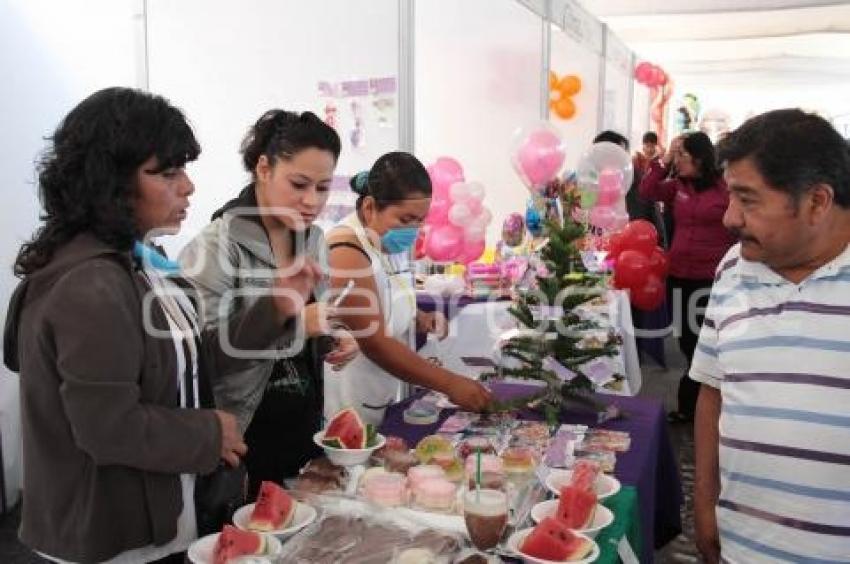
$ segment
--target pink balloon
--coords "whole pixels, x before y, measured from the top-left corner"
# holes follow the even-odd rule
[[[605,169],[600,174],[598,180],[598,186],[599,190],[596,205],[599,206],[613,206],[619,202],[622,194],[623,175],[622,171],[610,169]]]
[[[564,163],[565,155],[559,137],[554,133],[544,129],[532,131],[520,147],[517,156],[519,169],[522,175],[532,187],[540,187],[554,178]]]
[[[653,65],[650,63],[645,61],[637,65],[635,69],[635,77],[637,81],[643,84],[647,84],[648,79],[649,79],[652,72]]]
[[[613,223],[610,229],[613,232],[619,231],[627,225],[629,221],[629,217],[627,211],[619,209],[614,209],[614,218]]]
[[[434,192],[447,195],[451,185],[455,183],[464,181],[464,176],[462,167],[458,161],[450,157],[439,157],[428,169],[431,179]]]
[[[472,217],[471,211],[470,210],[466,203],[454,203],[450,209],[449,208],[448,219],[450,223],[459,227],[463,227],[468,224]]]
[[[465,241],[460,255],[456,260],[461,263],[467,264],[476,260],[482,255],[485,249],[485,240],[483,239],[476,241]]]
[[[463,229],[446,223],[445,225],[434,226],[430,231],[425,246],[426,253],[432,260],[439,261],[448,261],[452,260],[460,254],[464,248],[464,244]]]
[[[431,202],[428,214],[425,219],[425,223],[431,225],[436,226],[445,225],[448,221],[448,215],[451,205],[448,199],[432,199]]]
[[[596,205],[591,211],[589,221],[594,226],[603,230],[611,230],[617,219],[617,213],[611,206],[604,206]]]
[[[464,202],[473,217],[478,216],[481,212],[483,208],[483,205],[481,201],[473,198],[470,198]]]

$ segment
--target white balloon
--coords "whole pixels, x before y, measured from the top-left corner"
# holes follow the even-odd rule
[[[472,215],[468,207],[462,203],[456,203],[449,209],[448,216],[449,222],[459,227],[464,227],[469,224]]]
[[[449,190],[450,198],[453,202],[460,202],[466,200],[469,196],[469,186],[467,183],[459,182],[452,185]]]
[[[485,239],[486,230],[486,226],[479,225],[475,224],[470,224],[465,230],[465,235],[467,240],[472,241],[479,241]]]
[[[468,198],[477,200],[481,200],[485,197],[486,191],[484,185],[479,182],[471,182],[467,184],[468,190]]]
[[[479,219],[485,226],[490,224],[493,218],[492,214],[488,208],[483,207],[481,212],[477,219]]]
[[[600,173],[604,170],[621,172],[623,181],[622,187],[624,192],[628,190],[632,183],[634,176],[632,160],[628,152],[619,145],[609,142],[594,143],[582,156],[577,167],[577,176],[579,188],[586,191],[598,191],[598,181]]]

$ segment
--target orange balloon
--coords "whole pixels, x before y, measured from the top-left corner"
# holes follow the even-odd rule
[[[566,75],[559,80],[558,88],[564,96],[574,95],[580,91],[582,86],[581,79],[575,75]]]
[[[550,103],[550,106],[557,116],[563,119],[567,120],[573,117],[577,111],[574,103],[569,97],[564,97],[554,102]]]
[[[557,74],[553,71],[549,70],[549,86],[550,90],[553,89],[557,88],[559,80]]]

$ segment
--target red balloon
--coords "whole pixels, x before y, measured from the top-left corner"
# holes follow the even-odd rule
[[[613,280],[615,287],[619,289],[633,289],[644,285],[648,277],[651,273],[649,265],[649,260],[646,255],[634,250],[628,249],[621,252],[616,261]]]
[[[650,254],[648,258],[649,258],[650,269],[654,274],[663,279],[668,274],[669,268],[669,259],[661,247],[655,247]]]
[[[653,66],[651,63],[644,61],[636,66],[635,71],[635,77],[637,81],[643,84],[647,84]]]
[[[659,277],[650,273],[643,285],[630,289],[630,296],[631,304],[638,309],[645,311],[651,311],[656,309],[664,303],[666,291],[665,285]]]
[[[623,249],[630,249],[638,251],[647,256],[651,253],[658,243],[658,234],[654,225],[650,221],[640,219],[638,220],[630,221],[624,228],[622,232],[623,244]]]
[[[414,259],[419,260],[425,258],[426,254],[425,249],[426,240],[429,230],[427,224],[419,230],[414,246]]]
[[[623,250],[623,242],[621,233],[614,233],[607,238],[606,248],[602,249],[607,251],[606,260],[616,261]]]

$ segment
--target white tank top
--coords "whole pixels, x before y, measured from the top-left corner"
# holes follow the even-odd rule
[[[387,406],[400,399],[401,381],[371,361],[364,354],[360,354],[339,372],[331,370],[330,365],[325,365],[324,387],[325,391],[324,411],[326,419],[345,407],[353,407],[367,423],[380,424]],[[373,246],[355,212],[343,219],[340,225],[351,229],[370,260],[382,314],[388,335],[406,344],[416,313],[415,290],[408,252],[389,256]]]

